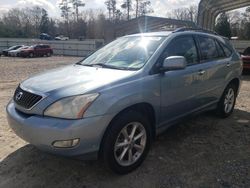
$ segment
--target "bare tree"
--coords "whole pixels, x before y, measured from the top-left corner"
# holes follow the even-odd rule
[[[115,22],[120,19],[121,15],[121,12],[118,8],[117,10],[116,4],[117,6],[117,1],[115,0],[109,0],[105,1],[105,4],[108,11],[108,17],[110,21]]]
[[[189,14],[189,20],[193,22],[197,23],[198,9],[198,7],[196,6],[189,6],[191,7],[187,8],[187,10]]]
[[[111,15],[112,9],[111,0],[107,0],[106,2],[105,0],[105,4],[108,11],[109,19],[110,21],[111,19]]]
[[[139,8],[139,4],[140,0],[136,0],[136,19],[138,16]]]
[[[125,0],[125,1],[121,6],[121,8],[127,11],[126,16],[127,14],[127,20],[131,19],[130,18],[130,13],[132,10],[132,5],[131,0]]]
[[[153,11],[153,9],[151,7],[151,2],[148,0],[136,0],[136,11],[135,9],[136,18],[140,16],[143,16],[149,13],[152,13]]]
[[[149,1],[142,1],[140,5],[139,6],[139,16],[143,16],[149,13],[152,13],[153,11],[153,9],[151,7],[151,2]]]
[[[191,6],[188,8],[182,8],[174,9],[170,15],[169,15],[170,17],[175,19],[182,20],[197,22],[197,20],[198,8],[195,6]]]
[[[61,10],[61,17],[63,17],[65,21],[65,23],[67,30],[67,35],[70,36],[69,26],[69,22],[71,10],[70,3],[68,0],[62,0],[60,4],[59,5],[59,6]]]
[[[76,19],[77,23],[79,20],[79,7],[84,7],[85,6],[85,2],[84,4],[82,0],[71,0],[71,2],[73,6],[74,10],[75,8]]]
[[[70,4],[68,0],[62,0],[60,4],[59,5],[61,12],[61,17],[62,17],[64,18],[66,22],[70,22],[69,21],[71,10]]]

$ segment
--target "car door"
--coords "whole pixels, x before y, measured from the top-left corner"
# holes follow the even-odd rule
[[[38,45],[37,44],[34,48],[34,54],[35,56],[39,56],[40,54],[40,46]]]
[[[183,70],[168,71],[161,75],[161,112],[160,119],[162,124],[168,123],[175,120],[180,117],[192,112],[199,108],[199,106],[196,95],[202,84],[199,71],[200,71],[199,57],[196,43],[192,35],[187,35],[183,36],[179,36],[173,39],[167,46],[163,53],[159,59],[159,62],[162,63],[165,58],[172,56],[184,56],[187,61],[187,67]]]
[[[201,87],[197,96],[200,106],[204,106],[204,107],[211,104],[211,105],[216,102],[221,94],[224,87],[224,82],[227,72],[227,64],[228,62],[223,51],[219,45],[218,44],[215,38],[212,37],[199,35],[198,37],[197,35],[197,42],[200,50],[201,58],[201,66],[200,70],[202,74],[201,76],[202,78],[202,83]]]
[[[41,47],[41,51],[40,55],[42,56],[46,55],[46,47],[47,49],[46,45],[42,45]]]
[[[43,47],[43,55],[47,55],[47,54],[49,51],[49,46],[45,45]]]

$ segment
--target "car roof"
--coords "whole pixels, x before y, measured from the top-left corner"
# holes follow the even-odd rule
[[[189,29],[181,28],[176,30],[170,31],[166,31],[154,32],[140,33],[129,35],[126,36],[164,36],[166,37],[171,35],[174,34],[178,35],[187,34],[187,33],[197,35],[197,34],[210,36],[218,38],[226,38],[224,37],[219,35],[215,32],[207,30],[197,29]]]
[[[128,35],[126,36],[168,36],[173,32],[171,31],[162,31],[160,32],[155,32],[141,33],[134,34]]]

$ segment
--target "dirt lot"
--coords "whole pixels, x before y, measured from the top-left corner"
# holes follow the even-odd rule
[[[9,128],[6,121],[5,108],[8,101],[11,97],[18,83],[32,74],[52,68],[61,66],[72,63],[80,58],[59,57],[26,59],[2,58],[1,56],[0,60],[0,187],[23,187],[27,188],[32,187],[80,187],[84,188],[93,187],[149,187],[147,188],[159,187],[250,187],[250,75],[245,75],[243,83],[234,114],[229,119],[219,119],[210,113],[206,113],[172,127],[165,133],[158,137],[152,146],[150,153],[146,160],[140,168],[131,174],[123,176],[118,176],[106,171],[98,161],[86,162],[73,160],[50,155],[42,152],[18,138]]]

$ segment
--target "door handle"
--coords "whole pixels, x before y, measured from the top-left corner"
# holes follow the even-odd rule
[[[198,74],[200,75],[204,75],[206,71],[204,70],[199,70]]]

